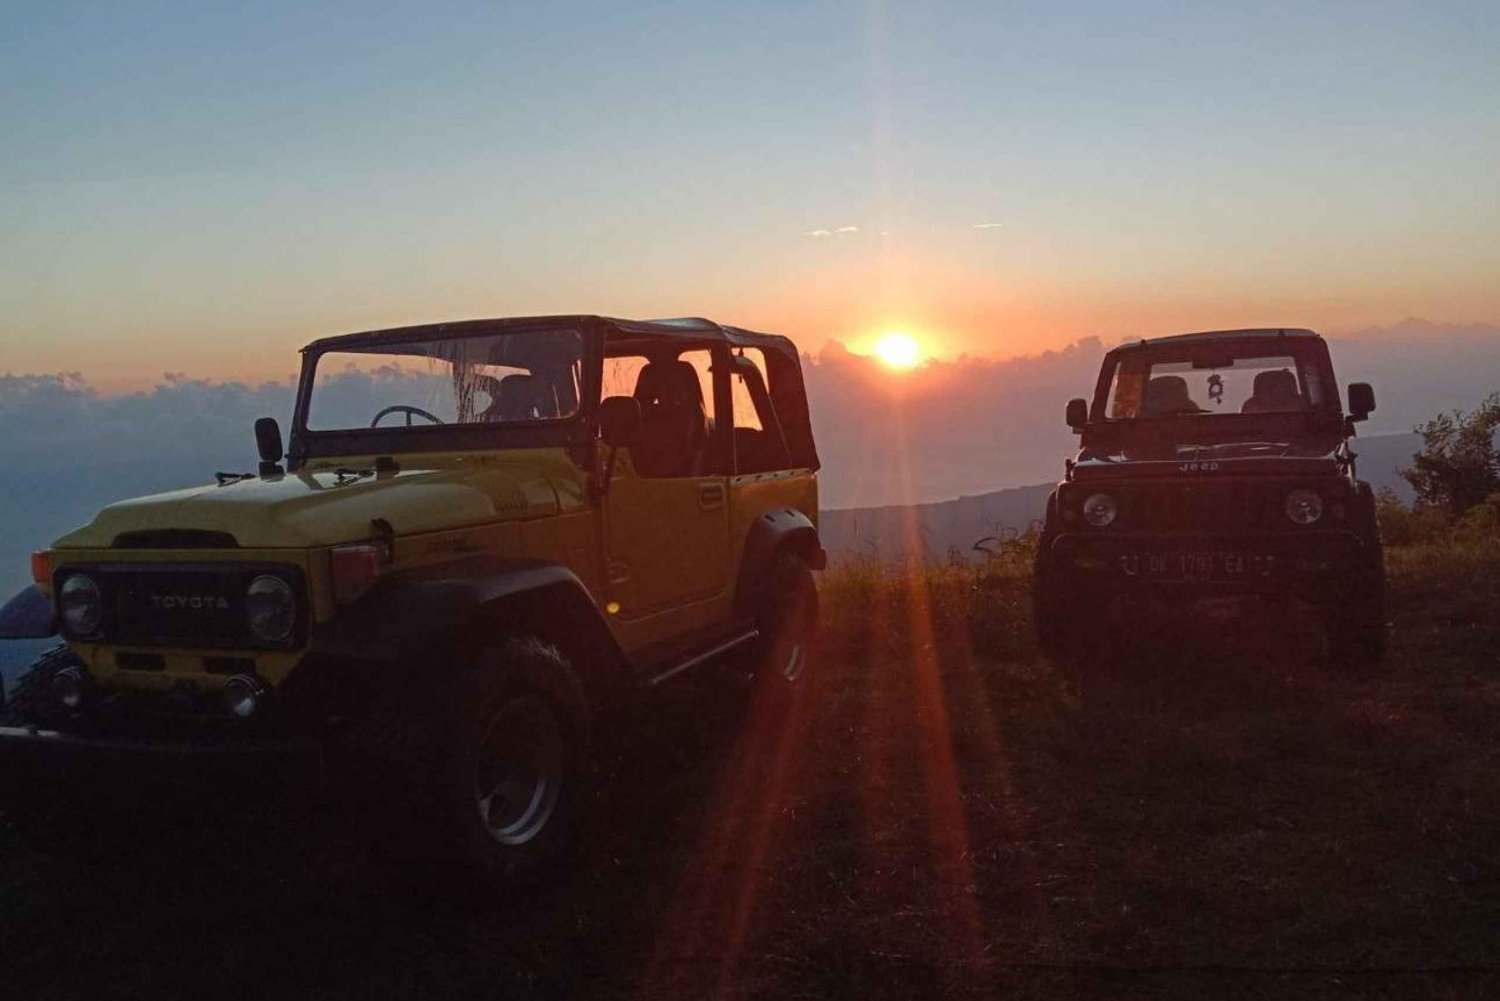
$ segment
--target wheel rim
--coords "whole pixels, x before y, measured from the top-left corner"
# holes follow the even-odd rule
[[[477,750],[474,773],[474,802],[478,819],[490,837],[501,845],[516,846],[532,841],[545,829],[557,810],[564,779],[566,753],[563,733],[549,706],[541,698],[527,697],[507,703],[489,719]]]
[[[782,668],[782,673],[788,681],[796,681],[802,672],[805,662],[805,644],[798,640],[793,642]]]
[[[794,594],[789,612],[786,619],[785,654],[780,663],[780,672],[788,682],[795,682],[804,670],[807,658],[807,640],[813,613],[811,607],[812,600],[805,590],[798,589]]]

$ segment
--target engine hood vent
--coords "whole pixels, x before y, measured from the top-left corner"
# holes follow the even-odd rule
[[[120,533],[113,539],[113,547],[121,549],[219,549],[238,548],[237,539],[228,532],[207,530],[166,528],[162,529],[139,530]]]

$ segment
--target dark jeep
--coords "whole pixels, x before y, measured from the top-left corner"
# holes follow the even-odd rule
[[[1120,643],[1107,626],[1133,623],[1132,610],[1145,600],[1244,595],[1302,599],[1320,610],[1334,663],[1353,669],[1375,666],[1385,648],[1383,559],[1371,487],[1358,479],[1348,440],[1376,405],[1369,384],[1350,384],[1347,415],[1343,413],[1326,343],[1311,330],[1256,329],[1195,333],[1144,340],[1115,348],[1104,359],[1092,402],[1074,398],[1067,406],[1067,421],[1083,442],[1050,499],[1036,559],[1034,591],[1037,632],[1045,652],[1066,663],[1083,667]]]

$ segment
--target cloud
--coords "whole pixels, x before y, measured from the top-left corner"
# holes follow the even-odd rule
[[[854,225],[848,225],[829,229],[818,229],[807,233],[806,235],[815,239],[825,239],[856,234],[860,232],[859,227]]]
[[[972,225],[972,228],[978,230],[985,230],[1002,228],[1004,224],[999,222],[983,222]]]

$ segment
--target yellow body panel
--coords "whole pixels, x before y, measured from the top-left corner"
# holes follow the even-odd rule
[[[610,490],[598,504],[589,502],[589,479],[560,448],[438,455],[407,458],[399,472],[359,476],[339,475],[334,468],[371,468],[372,456],[325,460],[289,474],[157,495],[110,505],[89,524],[54,543],[55,566],[108,563],[271,563],[299,567],[307,580],[312,624],[335,616],[329,548],[373,538],[372,520],[387,522],[394,534],[393,560],[382,572],[396,574],[474,556],[535,559],[564,563],[583,581],[626,653],[731,622],[733,597],[746,534],[755,519],[770,508],[795,507],[817,522],[816,476],[807,470],[734,477],[642,478],[624,448],[618,454]],[[257,674],[274,687],[291,672],[306,652],[137,647],[75,642],[73,647],[97,682],[107,687],[165,689],[185,681],[210,692],[222,686],[225,676],[207,672],[205,658],[232,656],[252,659]],[[216,531],[234,535],[238,549],[112,549],[116,535],[153,529]],[[147,672],[120,668],[116,655],[128,651],[161,655],[165,669]]]

